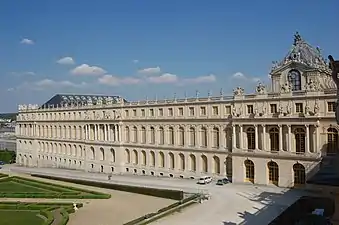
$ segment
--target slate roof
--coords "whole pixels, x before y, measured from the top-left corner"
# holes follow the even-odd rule
[[[100,100],[103,104],[107,104],[111,100],[113,104],[117,103],[118,99],[122,97],[118,96],[114,96],[98,95],[89,95],[69,94],[57,94],[39,107],[41,108],[49,108],[54,107],[54,108],[63,106],[68,105],[66,106],[77,105],[87,105],[91,102],[92,105],[96,105]],[[125,102],[128,102],[124,99],[121,99]]]

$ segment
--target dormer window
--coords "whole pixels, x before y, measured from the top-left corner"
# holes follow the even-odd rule
[[[292,90],[293,91],[297,91],[301,90],[301,75],[299,71],[295,70],[291,70],[288,74],[288,80],[291,86]]]

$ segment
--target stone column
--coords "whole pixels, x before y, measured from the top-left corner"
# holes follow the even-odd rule
[[[283,130],[282,127],[283,129],[282,125],[279,125],[279,151],[283,151]]]
[[[118,139],[118,125],[116,125],[114,126],[115,134],[115,142],[116,142],[120,141]],[[120,131],[121,133],[121,130]]]
[[[291,129],[291,125],[287,125],[288,129],[288,151],[290,151],[291,153],[292,149],[292,136]]]
[[[243,125],[241,125],[243,124],[239,125],[240,130],[239,133],[239,140],[240,144],[239,142],[239,148],[242,149],[243,149]]]
[[[107,141],[108,139],[108,133],[107,124],[104,124],[104,141]]]
[[[255,129],[255,148],[256,150],[259,149],[258,146],[258,135],[259,137],[258,130],[258,125],[256,124],[254,125]]]
[[[118,141],[121,142],[122,140],[122,126],[123,125],[119,124],[118,129],[117,133],[118,131]]]
[[[236,129],[235,125],[232,125],[232,141],[233,149],[236,149]]]
[[[262,146],[263,150],[266,150],[266,125],[262,125],[263,131],[263,145]]]
[[[111,142],[111,124],[109,124],[107,125],[108,131],[107,135],[108,133],[108,137],[107,137],[109,142],[110,140]]]
[[[309,139],[310,135],[309,130],[309,125],[305,125],[306,127],[306,135],[305,140],[306,138],[305,143],[305,147],[306,153],[309,153],[310,152],[309,145]]]
[[[319,129],[320,129],[319,125],[316,125],[316,139],[315,152],[321,151],[320,150],[321,146],[320,145],[320,136]]]

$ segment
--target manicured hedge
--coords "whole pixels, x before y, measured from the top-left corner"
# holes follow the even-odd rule
[[[0,173],[0,178],[4,178],[9,176],[6,174]]]
[[[150,188],[146,187],[132,186],[118,184],[106,183],[100,183],[102,182],[84,180],[67,178],[36,174],[31,174],[31,176],[36,177],[49,179],[67,182],[79,184],[84,185],[97,187],[101,188],[112,189],[120,191],[130,192],[140,194],[147,195],[164,198],[169,199],[178,200],[182,200],[184,195],[183,191],[164,189]]]
[[[14,176],[1,179],[0,178],[0,182],[15,182],[24,184],[30,186],[45,189],[52,192],[35,192],[37,193],[29,192],[18,192],[12,193],[0,192],[0,198],[6,198],[4,197],[11,198],[51,198],[74,199],[107,199],[111,197],[111,195],[93,191],[87,190],[83,190],[78,188],[59,185],[30,179],[21,177]]]

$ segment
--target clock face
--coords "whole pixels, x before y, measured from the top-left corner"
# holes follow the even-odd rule
[[[290,71],[289,76],[289,77],[291,80],[295,80],[297,77],[298,75],[299,77],[299,73],[296,71]]]

